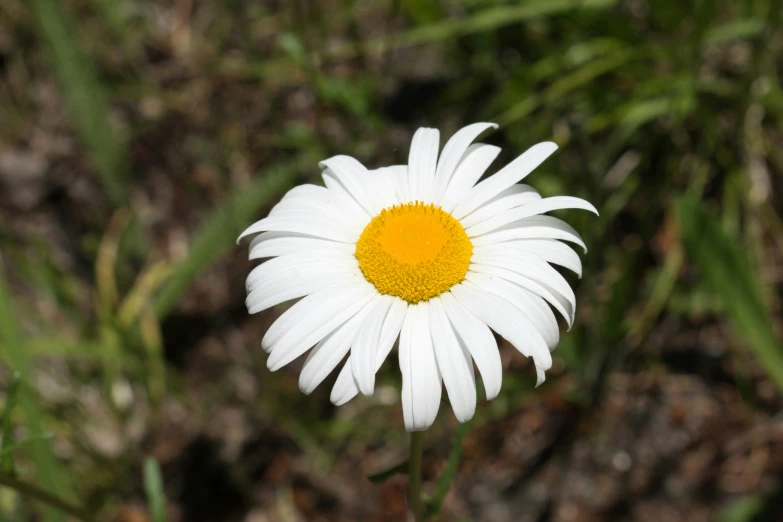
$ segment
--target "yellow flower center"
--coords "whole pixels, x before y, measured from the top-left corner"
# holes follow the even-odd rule
[[[397,296],[412,304],[437,296],[463,280],[470,264],[473,246],[461,223],[451,215],[432,204],[413,202],[383,209],[364,229],[356,245],[356,256],[363,274],[381,293]]]

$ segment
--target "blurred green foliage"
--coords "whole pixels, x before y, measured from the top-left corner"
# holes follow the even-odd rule
[[[655,364],[659,355],[643,348],[662,317],[731,322],[740,358],[749,355],[783,388],[783,356],[779,336],[780,281],[769,283],[764,267],[779,266],[783,248],[780,187],[783,168],[783,89],[780,84],[780,1],[561,0],[429,2],[295,2],[277,11],[255,2],[163,3],[110,0],[10,0],[0,23],[19,43],[6,68],[24,85],[55,80],[89,176],[100,180],[101,194],[88,227],[80,232],[76,256],[94,269],[89,277],[56,262],[45,237],[19,237],[1,223],[2,258],[14,295],[0,277],[0,345],[9,369],[3,407],[2,469],[63,498],[89,498],[89,507],[105,515],[119,499],[110,488],[139,467],[139,455],[125,454],[126,464],[81,480],[100,467],[100,458],[75,467],[71,479],[54,457],[46,432],[74,440],[80,437],[78,423],[42,402],[30,374],[36,361],[55,360],[80,366],[80,378],[103,385],[118,419],[123,419],[123,385],[141,382],[152,405],[182,391],[181,375],[167,359],[161,327],[201,278],[232,256],[236,234],[296,182],[316,180],[316,161],[339,151],[372,161],[404,162],[406,150],[387,150],[386,143],[404,143],[419,123],[442,128],[443,136],[472,121],[497,121],[502,127],[490,140],[508,146],[504,158],[546,138],[558,142],[561,151],[529,179],[545,195],[565,193],[590,199],[601,211],[600,219],[578,213],[566,216],[588,243],[584,281],[578,282],[581,319],[555,352],[577,383],[565,398],[587,412],[595,402],[607,373],[627,363]],[[189,99],[214,82],[215,105],[237,105],[238,110],[215,113],[194,125],[192,138],[162,151],[189,157],[167,173],[184,198],[212,208],[189,225],[184,254],[169,259],[152,253],[153,233],[134,199],[139,186],[155,189],[155,182],[130,173],[149,169],[147,134],[162,147],[172,128],[163,126],[167,115],[196,112],[200,102]],[[347,437],[364,444],[378,434],[369,424],[329,417],[291,392],[278,403],[260,405],[321,466],[329,466]],[[503,418],[533,391],[531,375],[507,374],[501,396],[480,408],[477,424]],[[20,93],[3,98],[5,142],[24,138],[23,122],[37,110]],[[142,470],[153,521],[163,521],[165,504],[160,468],[149,459]],[[731,505],[720,520],[751,520],[762,501],[756,496]],[[247,85],[256,93],[251,100],[219,99],[224,85]],[[190,161],[215,169],[216,189],[198,178]],[[253,157],[250,176],[237,174],[232,166],[241,155]],[[302,112],[282,107],[292,92],[307,100]],[[159,9],[171,9],[178,21],[163,29]],[[252,114],[263,111],[263,125],[242,129]],[[60,320],[50,323],[36,311],[55,307]],[[25,427],[28,438],[12,442],[12,425]],[[264,389],[277,390],[280,377],[270,375]],[[386,368],[385,381],[395,383],[395,372]],[[50,510],[47,519],[64,520],[58,511]],[[84,294],[94,308],[84,314]],[[17,458],[35,467],[13,465]]]

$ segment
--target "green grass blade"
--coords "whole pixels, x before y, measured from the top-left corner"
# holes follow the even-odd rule
[[[384,482],[390,478],[398,474],[407,474],[408,470],[408,459],[400,463],[380,472],[374,474],[367,477],[369,481],[375,484],[379,484]]]
[[[84,522],[93,522],[93,518],[81,508],[66,501],[36,486],[5,475],[0,472],[0,484],[15,491],[21,495],[28,498],[44,504],[51,507],[51,512],[58,516],[51,519],[65,520],[63,516],[67,514],[75,518]]]
[[[160,468],[156,460],[151,457],[147,457],[144,463],[144,485],[147,498],[149,512],[152,522],[166,522],[165,511],[165,497],[163,489],[163,482]]]
[[[46,43],[50,58],[69,108],[71,116],[81,139],[87,147],[109,195],[115,204],[125,200],[129,183],[128,162],[125,147],[109,120],[109,104],[98,78],[88,58],[83,55],[76,45],[79,39],[75,23],[64,9],[60,0],[32,0],[31,6],[43,39]]]
[[[737,20],[725,25],[716,27],[706,32],[705,41],[710,44],[722,43],[727,41],[753,38],[762,35],[765,28],[765,24],[764,20],[755,18]]]
[[[6,445],[4,444],[2,449],[0,449],[0,458],[4,459],[9,457],[12,453],[20,449],[25,447],[38,440],[50,440],[54,435],[50,433],[46,433],[39,436],[33,436],[26,438],[19,442]]]
[[[525,2],[519,5],[494,6],[485,8],[462,18],[452,18],[414,27],[397,33],[384,35],[357,42],[342,43],[330,46],[318,54],[323,63],[351,59],[369,53],[386,52],[403,48],[445,41],[462,36],[496,31],[513,24],[574,11],[581,12],[592,9],[603,9],[611,7],[616,4],[618,0],[549,0],[538,2]],[[278,82],[285,81],[291,68],[291,59],[287,57],[268,61],[259,66],[251,66],[240,70],[244,75],[262,78]],[[237,74],[238,70],[233,69],[231,74]]]
[[[383,36],[355,44],[349,44],[332,47],[326,51],[325,56],[332,59],[352,58],[369,50],[388,49],[395,49],[446,40],[465,35],[493,31],[512,24],[574,10],[611,7],[617,0],[550,0],[545,2],[526,2],[520,5],[498,6],[484,9],[461,19],[449,19],[415,27],[405,32]]]
[[[288,189],[292,186],[294,179],[301,168],[298,164],[288,164],[283,166],[273,167],[258,175],[251,185],[238,190],[228,201],[206,218],[193,236],[188,257],[174,268],[170,278],[157,295],[154,301],[154,308],[158,318],[164,317],[171,309],[197,276],[229,249],[235,247],[235,241],[241,230],[250,225],[253,218],[260,208],[276,200]]]
[[[774,331],[771,319],[765,307],[759,284],[742,247],[720,228],[718,217],[706,209],[701,201],[691,194],[680,198],[678,207],[682,231],[682,241],[687,253],[699,268],[713,292],[720,296],[733,327],[749,344],[763,367],[775,383],[783,390],[783,351]]]
[[[0,446],[0,468],[6,473],[12,476],[14,475],[14,469],[13,462],[10,456],[9,448],[13,447],[12,438],[12,433],[11,416],[18,399],[18,393],[21,381],[20,374],[16,371],[12,376],[8,386],[2,420],[2,446]]]
[[[34,391],[27,388],[31,371],[31,366],[25,349],[23,337],[14,314],[14,307],[11,296],[6,287],[4,274],[0,270],[0,335],[1,345],[5,347],[3,356],[9,361],[13,369],[21,375],[22,382],[18,399],[25,418],[25,424],[34,440],[30,445],[37,470],[38,480],[44,489],[53,494],[59,496],[71,497],[66,481],[62,479],[59,467],[51,451],[47,441],[41,439],[44,433],[42,417],[35,400]],[[62,512],[50,508],[47,512],[47,519],[56,522],[64,522],[65,518]]]

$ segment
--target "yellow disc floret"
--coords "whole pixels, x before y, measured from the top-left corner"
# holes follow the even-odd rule
[[[446,291],[452,286],[464,280],[472,254],[472,244],[461,223],[450,214],[432,204],[414,202],[386,208],[373,218],[363,231],[356,245],[356,256],[363,274],[381,293],[397,296],[412,304],[432,298]]]

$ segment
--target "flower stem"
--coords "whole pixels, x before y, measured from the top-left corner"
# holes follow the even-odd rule
[[[424,514],[421,490],[421,467],[423,444],[423,432],[411,432],[410,437],[410,452],[408,464],[408,477],[407,496],[409,509],[413,515],[415,522],[420,522],[424,521]]]

